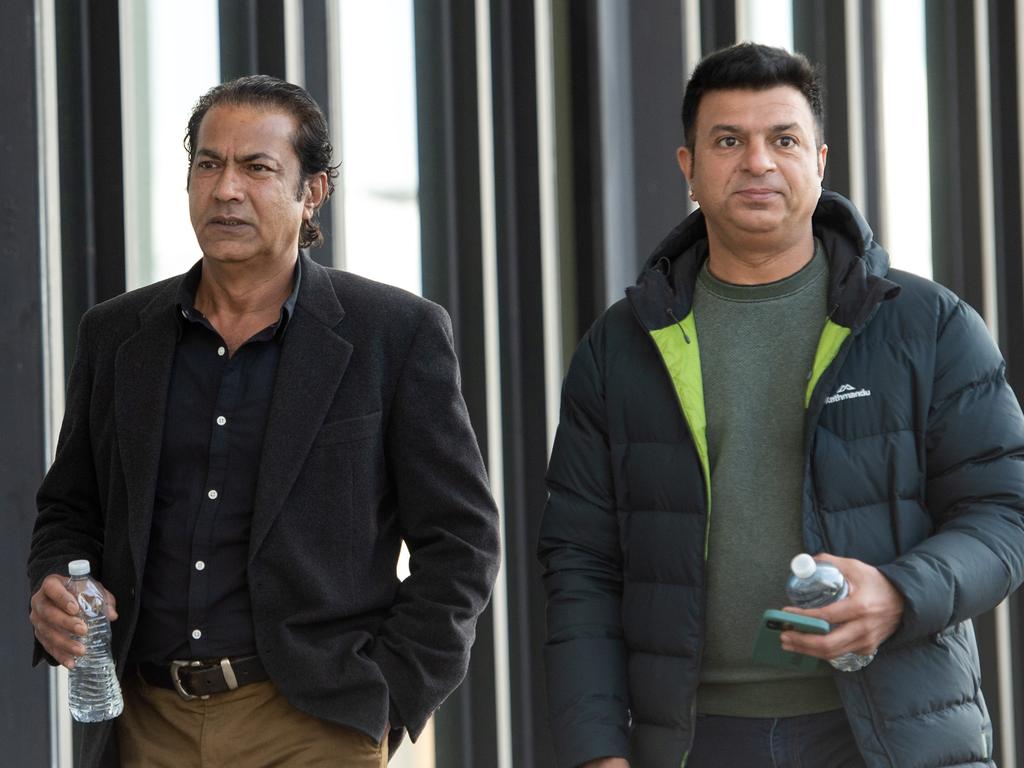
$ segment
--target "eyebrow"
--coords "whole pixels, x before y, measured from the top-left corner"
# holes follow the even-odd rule
[[[270,160],[276,163],[278,162],[277,158],[270,154],[265,152],[256,152],[244,156],[236,157],[236,161],[244,163],[259,160]],[[216,151],[205,148],[200,148],[196,153],[196,157],[206,157],[223,162],[224,157]]]
[[[718,124],[711,127],[710,133],[747,133],[748,131],[742,127],[737,125],[723,124]],[[788,132],[800,127],[795,121],[790,123],[773,125],[769,127],[768,132],[773,133]]]

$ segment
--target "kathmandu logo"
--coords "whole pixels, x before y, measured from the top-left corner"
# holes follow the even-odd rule
[[[842,384],[834,394],[826,398],[825,403],[830,404],[842,401],[871,396],[871,391],[867,389],[857,389],[853,386],[848,384]]]

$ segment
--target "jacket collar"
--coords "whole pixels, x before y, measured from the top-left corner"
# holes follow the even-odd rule
[[[340,302],[329,270],[302,254],[302,280],[294,313],[283,341],[266,427],[254,501],[249,553],[250,559],[254,557],[289,495],[326,417],[351,358],[353,347],[343,336],[340,325],[346,314]]]
[[[870,228],[850,201],[836,193],[827,190],[822,193],[812,219],[814,234],[822,240],[829,262],[829,286],[828,297],[829,315],[833,322],[856,331],[866,323],[882,301],[898,294],[900,287],[886,278],[889,268],[889,257],[885,250],[875,242]],[[702,212],[698,209],[670,232],[647,260],[635,285],[626,289],[626,294],[638,318],[648,331],[656,330],[679,321],[692,310],[694,288],[700,268],[707,255],[706,240],[707,236],[706,223]]]
[[[169,279],[138,313],[139,328],[120,345],[116,353],[114,370],[115,426],[126,488],[128,507],[129,540],[136,574],[141,574],[144,566],[155,494],[170,378],[178,332],[176,299],[183,277]]]

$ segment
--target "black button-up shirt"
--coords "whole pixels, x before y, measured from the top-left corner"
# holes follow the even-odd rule
[[[178,299],[179,334],[170,383],[149,546],[143,581],[139,620],[130,655],[133,661],[159,663],[174,659],[207,659],[256,653],[247,570],[250,524],[261,450],[283,335],[295,306],[301,278],[300,261],[296,264],[293,291],[284,304],[277,322],[253,336],[229,357],[225,342],[193,304],[203,268],[200,261],[185,276]]]

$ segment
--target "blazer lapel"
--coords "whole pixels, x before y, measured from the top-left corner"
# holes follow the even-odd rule
[[[347,367],[353,347],[333,330],[345,315],[327,271],[303,255],[302,277],[296,309],[285,332],[264,438],[254,502],[249,554],[251,561],[281,509],[303,465],[323,422]]]
[[[180,279],[171,282],[140,314],[140,328],[119,347],[115,359],[115,415],[117,440],[127,488],[129,537],[136,573],[141,573],[147,547],[160,458],[168,389],[177,337],[177,329],[173,306]]]

